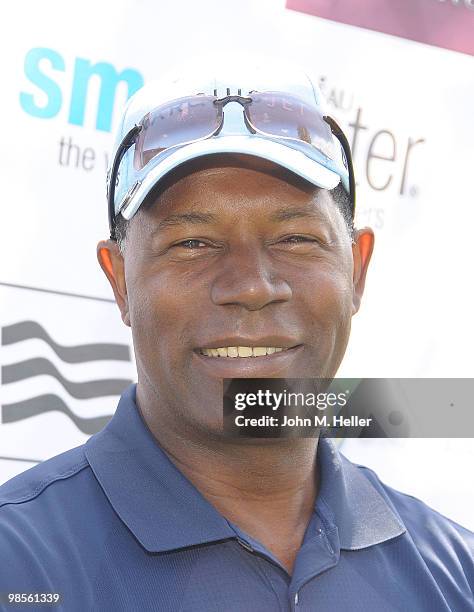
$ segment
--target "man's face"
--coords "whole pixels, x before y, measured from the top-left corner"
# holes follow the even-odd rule
[[[350,332],[350,324],[363,288],[352,281],[355,275],[365,277],[366,262],[361,266],[342,216],[328,192],[314,187],[270,162],[244,156],[213,156],[189,162],[180,177],[165,187],[152,206],[140,211],[129,226],[123,262],[117,248],[111,250],[116,285],[114,289],[126,324],[131,325],[137,364],[139,384],[167,419],[172,418],[209,431],[220,429],[222,417],[222,378],[247,377],[333,377],[344,355]],[[246,347],[239,353],[248,354],[250,348],[257,347],[283,350],[260,356],[230,357],[236,351],[230,347]],[[212,356],[210,349],[228,349],[227,356]]]

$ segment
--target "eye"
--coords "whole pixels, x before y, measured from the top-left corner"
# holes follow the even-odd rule
[[[293,235],[285,237],[280,241],[282,242],[292,244],[318,242],[316,239],[305,236],[299,235]]]
[[[189,239],[178,243],[172,246],[178,247],[182,247],[190,250],[192,249],[196,249],[201,248],[207,246],[203,241],[196,239]]]
[[[302,255],[317,255],[322,249],[325,250],[329,248],[329,243],[321,237],[317,235],[290,234],[281,236],[272,241],[273,248],[289,254]]]

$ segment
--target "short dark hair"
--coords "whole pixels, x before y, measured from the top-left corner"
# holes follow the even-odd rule
[[[335,203],[343,217],[351,239],[354,237],[354,213],[350,196],[343,186],[341,182],[340,182],[337,187],[330,191],[330,192]]]
[[[354,222],[350,197],[340,182],[337,187],[330,191],[333,199],[344,219],[351,239],[353,239],[354,231]],[[127,231],[130,221],[125,219],[120,213],[116,218],[116,239],[122,254],[124,251]],[[136,215],[142,210],[150,206],[156,198],[156,192],[154,187],[149,192]]]

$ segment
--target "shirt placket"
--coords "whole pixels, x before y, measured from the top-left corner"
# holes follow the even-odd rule
[[[315,607],[315,600],[305,600],[305,586],[319,575],[338,564],[340,553],[338,531],[336,525],[331,525],[326,527],[322,526],[317,527],[315,533],[304,542],[297,556],[295,563],[294,570],[289,587],[289,601],[292,612],[299,612],[314,611]]]

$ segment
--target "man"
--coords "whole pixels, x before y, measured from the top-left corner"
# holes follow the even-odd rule
[[[417,501],[382,484],[373,472],[346,461],[329,438],[235,438],[222,429],[222,378],[335,377],[349,338],[351,317],[359,308],[373,245],[371,229],[353,229],[355,190],[348,143],[335,122],[325,115],[317,86],[299,70],[270,65],[224,65],[218,75],[205,63],[200,71],[145,86],[127,105],[117,139],[108,190],[111,238],[98,244],[98,259],[111,285],[124,323],[132,330],[139,382],[125,390],[111,422],[88,442],[23,473],[0,488],[0,592],[60,594],[60,610],[256,611],[300,610],[337,611],[465,611],[474,609],[474,535]]]

